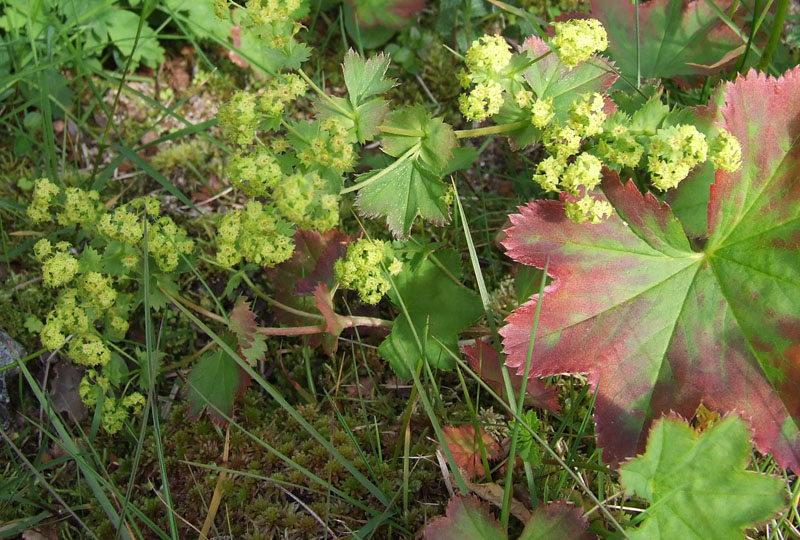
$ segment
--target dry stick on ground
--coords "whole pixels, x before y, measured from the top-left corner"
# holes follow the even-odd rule
[[[199,539],[202,540],[208,540],[208,534],[213,524],[217,512],[223,496],[223,484],[227,477],[227,471],[222,469],[217,479],[215,489],[209,507],[208,512],[201,529]],[[229,423],[226,430],[225,443],[223,453],[223,467],[226,467],[228,463],[230,443],[230,425]]]

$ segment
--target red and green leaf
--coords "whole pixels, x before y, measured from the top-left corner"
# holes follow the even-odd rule
[[[244,298],[240,297],[237,301],[230,315],[230,321],[229,326],[231,330],[237,338],[239,352],[248,363],[252,366],[262,359],[267,349],[265,338],[257,332],[256,316]]]
[[[597,432],[607,459],[614,462],[643,450],[651,422],[670,410],[689,418],[701,402],[714,411],[736,411],[750,421],[758,449],[772,453],[782,466],[800,467],[800,319],[797,308],[800,303],[800,108],[800,67],[778,80],[753,73],[727,85],[722,113],[725,127],[739,139],[743,150],[743,166],[736,173],[718,172],[711,193],[709,208],[709,238],[704,252],[694,252],[669,208],[650,195],[642,196],[632,182],[624,186],[612,172],[606,175],[602,189],[618,213],[600,225],[574,224],[563,216],[563,204],[555,201],[532,202],[513,217],[505,244],[512,259],[541,268],[548,262],[553,281],[545,290],[530,375],[541,376],[563,373],[584,373],[598,392],[596,403]],[[537,300],[535,296],[507,319],[509,324],[502,330],[508,365],[523,371]]]
[[[500,450],[499,444],[481,426],[477,434],[473,425],[464,425],[459,427],[451,426],[443,428],[444,437],[456,463],[470,478],[474,478],[476,474],[481,468],[481,452],[479,438],[483,443],[487,458],[491,460],[498,457]]]
[[[507,540],[508,536],[502,526],[491,513],[487,504],[483,504],[475,496],[464,496],[456,495],[449,501],[445,516],[440,517],[430,523],[424,530],[423,540]],[[588,533],[586,519],[582,516],[579,508],[574,507],[562,501],[538,506],[532,514],[518,540],[590,540],[597,537]]]

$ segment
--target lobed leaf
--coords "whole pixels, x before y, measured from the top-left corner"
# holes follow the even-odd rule
[[[744,530],[772,517],[785,505],[784,486],[781,479],[744,470],[750,454],[750,434],[745,423],[736,416],[730,416],[700,436],[685,422],[675,418],[662,418],[652,426],[645,454],[623,465],[620,471],[621,482],[629,494],[635,494],[649,501],[652,505],[646,510],[644,523],[635,529],[627,531],[630,539],[677,538],[689,540],[729,540],[745,538]]]
[[[402,313],[396,318],[391,334],[377,349],[382,357],[390,361],[391,366],[400,377],[411,378],[411,370],[416,370],[421,355],[417,337],[423,347],[427,361],[433,366],[444,369],[452,369],[455,365],[451,356],[441,347],[440,342],[453,352],[458,350],[458,333],[479,319],[483,313],[482,305],[477,294],[456,282],[461,274],[460,258],[455,251],[447,250],[436,254],[438,265],[428,257],[410,270],[404,271],[394,279],[394,286],[388,293],[392,302],[399,307],[401,297],[410,317],[411,323]]]
[[[800,317],[795,306],[800,305],[800,268],[797,264],[800,241],[800,109],[800,67],[778,80],[754,73],[727,85],[722,113],[724,125],[743,145],[743,166],[735,173],[717,172],[709,202],[709,239],[703,252],[693,252],[669,208],[650,195],[642,196],[632,182],[623,187],[615,174],[607,174],[602,189],[618,213],[600,225],[576,225],[563,216],[563,203],[551,201],[532,203],[513,216],[505,245],[512,259],[541,268],[548,258],[554,282],[547,288],[538,327],[531,375],[540,376],[564,373],[586,373],[591,387],[597,387],[596,415],[598,436],[606,458],[614,463],[643,449],[651,422],[671,410],[689,418],[701,402],[714,411],[739,411],[752,425],[758,449],[772,453],[782,466],[800,468]],[[502,331],[508,366],[523,370],[537,297],[512,313]]]
[[[257,332],[256,317],[245,299],[241,296],[236,302],[229,318],[229,327],[236,337],[238,344],[238,351],[248,363],[253,367],[259,360],[263,359],[267,349],[265,338]]]

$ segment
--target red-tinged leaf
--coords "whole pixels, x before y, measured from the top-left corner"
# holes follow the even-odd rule
[[[450,499],[447,507],[446,515],[438,518],[426,526],[423,537],[424,540],[498,540],[508,539],[502,526],[490,512],[488,504],[483,504],[476,498],[472,496],[463,496],[457,495]]]
[[[522,49],[529,51],[534,58],[541,58],[524,71],[524,76],[539,99],[553,98],[554,109],[565,115],[570,103],[579,98],[582,94],[594,92],[605,94],[612,86],[618,77],[613,70],[615,64],[600,56],[595,55],[588,60],[571,69],[564,66],[559,60],[557,54],[547,54],[550,50],[550,46],[543,40],[535,36],[531,36],[525,40]]]
[[[333,263],[346,253],[346,245],[350,238],[335,229],[322,234],[314,231],[297,230],[294,236],[295,248],[292,258],[266,271],[266,275],[273,286],[275,297],[278,301],[292,308],[317,315],[322,315],[317,308],[313,293],[319,283],[325,283],[330,287],[333,282]],[[279,321],[294,326],[315,325],[320,323],[320,319],[299,315],[275,307],[273,312]],[[328,352],[335,350],[337,340],[327,335],[314,335],[308,337],[308,343],[312,348],[323,344]]]
[[[500,445],[480,426],[478,435],[472,425],[464,425],[459,427],[449,426],[442,429],[445,439],[457,465],[466,472],[470,478],[475,477],[477,471],[481,469],[481,456],[478,436],[482,439],[487,459],[492,460],[499,456]]]
[[[642,38],[638,44],[634,38],[636,34],[636,8],[633,2],[621,0],[591,0],[591,16],[602,22],[608,34],[610,56],[616,61],[618,69],[629,78],[637,77],[637,48],[641,76],[645,79],[678,77],[694,75],[707,75],[722,69],[735,60],[743,42],[718,16],[711,3],[705,0],[653,0],[639,4],[639,31]],[[730,12],[731,0],[720,0],[716,3],[724,13]]]
[[[230,315],[230,329],[237,338],[239,354],[252,366],[262,359],[267,349],[264,336],[258,334],[257,330],[256,317],[243,297],[239,297]]]
[[[321,312],[325,319],[328,333],[337,338],[347,326],[347,319],[336,313],[333,306],[333,297],[326,283],[319,283],[314,292],[314,297],[317,309]]]
[[[596,416],[599,441],[611,463],[643,450],[651,421],[670,411],[690,418],[701,401],[711,410],[739,413],[752,424],[756,446],[763,452],[772,452],[781,466],[800,468],[800,322],[797,307],[800,303],[800,119],[800,67],[778,80],[753,73],[727,85],[722,112],[725,128],[738,138],[743,148],[743,166],[735,173],[718,172],[710,193],[708,242],[703,252],[691,251],[669,208],[649,196],[640,196],[632,183],[622,186],[615,174],[605,177],[602,188],[618,213],[600,225],[576,225],[562,216],[563,204],[551,201],[532,203],[513,216],[505,245],[513,259],[542,268],[548,258],[554,282],[545,290],[533,359],[532,375],[541,376],[562,373],[586,373],[591,387],[597,387]],[[509,325],[502,330],[508,366],[523,369],[537,297],[508,317]]]
[[[467,358],[470,367],[499,395],[508,402],[502,374],[500,355],[496,349],[486,342],[476,340],[476,346],[463,346],[462,351]],[[543,381],[533,377],[528,379],[525,402],[526,406],[543,408],[555,412],[559,412],[558,394],[554,387],[549,386]],[[516,400],[522,384],[522,376],[511,373],[510,377]]]
[[[589,540],[596,539],[596,536],[587,531],[587,522],[579,508],[562,501],[537,506],[518,540]]]

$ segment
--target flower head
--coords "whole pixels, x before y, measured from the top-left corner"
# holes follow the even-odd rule
[[[567,67],[572,68],[587,60],[596,52],[605,50],[608,45],[607,33],[600,22],[595,19],[574,19],[564,22],[558,22],[554,24],[555,30],[555,36],[552,43],[562,63]]]

